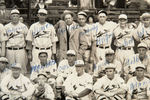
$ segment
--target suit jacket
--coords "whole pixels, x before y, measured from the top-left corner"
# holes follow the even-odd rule
[[[87,47],[87,39],[85,35],[83,33],[84,31],[80,28],[79,27],[77,23],[73,22],[73,27],[71,29],[69,40],[67,40],[67,26],[65,22],[61,20],[61,21],[58,22],[55,26],[59,42],[57,45],[58,49],[57,47],[57,56],[59,59],[60,62],[62,59],[66,59],[67,47],[67,42],[69,42],[69,49],[71,50],[75,50],[76,53],[78,58],[80,59],[81,58],[84,52],[84,51]]]
[[[0,23],[2,23],[4,25],[10,22],[10,10],[3,10],[6,12],[2,14],[0,9]]]

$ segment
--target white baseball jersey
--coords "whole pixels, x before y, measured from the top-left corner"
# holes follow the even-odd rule
[[[146,96],[150,96],[147,94],[150,94],[150,87],[149,89],[150,80],[147,78],[145,76],[143,80],[139,82],[136,77],[133,77],[129,79],[127,83],[128,93],[133,96],[133,99],[138,99],[142,100],[143,99],[147,99],[148,97]]]
[[[2,81],[1,84],[1,88],[2,92],[6,93],[6,94],[14,96],[21,93],[22,95],[22,96],[26,97],[26,98],[31,96],[32,95],[34,91],[34,87],[28,78],[24,76],[21,74],[20,74],[19,78],[15,79],[13,78],[12,74],[8,74],[10,75],[5,76]]]
[[[92,90],[92,85],[93,83],[92,76],[87,73],[85,73],[81,76],[77,76],[77,74],[73,74],[68,77],[67,78],[64,83],[63,85],[65,86],[65,89],[68,94],[72,92],[74,92],[78,94],[85,90],[85,89],[89,89]],[[82,100],[91,100],[90,96],[88,95],[85,96],[80,98]]]
[[[113,22],[110,21],[106,21],[104,24],[104,25],[99,24],[99,22],[95,23],[95,27],[97,39],[97,45],[102,46],[110,46],[111,44],[113,33],[112,33],[114,28],[118,25],[117,24]]]
[[[107,75],[106,75],[99,79],[97,81],[94,85],[93,88],[94,91],[101,89],[103,89],[104,92],[112,92],[119,89],[120,88],[125,89],[126,91],[126,86],[124,81],[119,75],[115,74],[114,78],[111,80],[107,78]],[[120,96],[123,100],[123,96],[120,95]]]
[[[124,28],[126,29],[121,29],[119,25],[118,27],[114,29],[113,33],[115,38],[116,38],[116,40],[114,44],[115,45],[118,47],[134,47],[134,40],[133,38],[134,36],[132,27],[131,29],[128,27]]]
[[[138,40],[141,42],[143,42],[147,44],[149,48],[150,46],[150,25],[148,28],[144,27],[144,24],[142,24],[134,31],[135,33],[137,41]]]
[[[58,41],[58,38],[56,37],[56,33],[54,28],[53,25],[47,22],[43,25],[42,26],[39,22],[35,22],[37,23],[32,24],[27,35],[26,40],[31,41],[32,41],[32,45],[36,47],[43,48],[47,48],[52,46],[52,43]]]
[[[6,47],[25,47],[26,46],[25,39],[28,32],[28,29],[26,25],[20,22],[16,25],[14,25],[11,23],[6,24],[5,27],[6,32],[8,40],[7,43]]]
[[[135,67],[139,64],[141,63],[145,65],[146,68],[150,68],[150,57],[146,55],[146,56],[143,60],[143,61],[140,60],[139,55],[140,54],[135,54],[130,56],[125,60],[124,64],[124,68],[125,72],[132,71],[130,72],[134,72],[135,71]]]
[[[99,72],[100,72],[104,71],[107,64],[111,64],[109,63],[105,60],[101,60],[103,61],[98,62],[96,66],[96,68],[94,68],[94,76],[98,76]],[[115,59],[114,60],[112,63],[116,66],[116,72],[119,73],[120,73],[122,69],[122,65],[121,62]]]
[[[58,76],[63,76],[61,77],[66,78],[70,75],[74,73],[76,73],[76,69],[75,66],[70,66],[67,59],[65,59],[61,61],[58,66],[58,71],[57,69],[58,73]]]

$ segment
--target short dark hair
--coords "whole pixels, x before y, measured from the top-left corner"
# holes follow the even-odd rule
[[[40,52],[38,56],[40,56],[42,54],[46,54],[48,57],[48,53],[46,52]]]

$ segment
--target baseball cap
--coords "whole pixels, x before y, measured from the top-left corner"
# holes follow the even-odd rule
[[[46,73],[42,73],[42,72],[38,74],[38,77],[42,75],[43,76],[46,78],[48,78]]]
[[[13,64],[12,63],[11,68],[16,68],[21,69],[21,64],[17,63]]]
[[[105,54],[105,55],[108,54],[114,54],[114,50],[110,49],[106,49]]]
[[[125,14],[120,14],[118,18],[121,19],[127,19],[127,15]]]
[[[19,10],[17,9],[13,9],[13,11],[12,9],[10,13],[13,14],[20,14]]]
[[[144,68],[146,67],[142,64],[138,64],[135,68],[135,69],[140,68],[146,69]]]
[[[68,50],[67,53],[67,55],[71,54],[69,55],[74,55],[75,57],[76,54],[74,50]]]
[[[114,64],[110,63],[111,64],[107,64],[105,67],[105,71],[107,69],[115,69],[116,67]]]
[[[139,17],[144,18],[150,18],[150,13],[146,13],[148,12],[144,13]]]
[[[46,9],[39,9],[38,12],[38,14],[42,13],[47,15],[48,13]]]
[[[0,62],[4,62],[8,63],[8,59],[4,57],[0,57]]]
[[[75,66],[78,67],[79,65],[79,67],[84,65],[84,61],[82,60],[78,60],[76,61],[75,62]]]
[[[86,17],[87,17],[87,15],[84,11],[80,11],[79,13],[78,11],[78,15],[82,15]]]
[[[142,42],[143,43],[138,44],[138,48],[144,47],[142,48],[147,48],[147,44],[146,44]]]
[[[103,13],[107,16],[107,12],[105,10],[100,10],[98,13],[99,16],[102,12]]]

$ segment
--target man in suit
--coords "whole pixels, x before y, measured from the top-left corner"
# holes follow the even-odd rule
[[[79,33],[82,33],[82,29],[79,28],[78,24],[73,21],[74,13],[70,11],[67,10],[66,9],[62,15],[62,19],[64,20],[60,20],[55,26],[55,28],[57,33],[59,44],[58,42],[57,54],[59,61],[60,61],[66,58],[67,55],[66,54],[68,50],[74,50],[77,54],[82,55],[82,52],[84,48],[84,45],[86,45],[86,39],[84,35]]]

